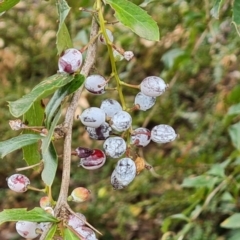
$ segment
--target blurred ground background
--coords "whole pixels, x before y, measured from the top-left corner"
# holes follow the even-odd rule
[[[159,24],[161,40],[155,43],[141,39],[119,24],[109,25],[114,35],[116,44],[135,53],[135,59],[129,63],[119,62],[118,67],[121,78],[126,82],[139,84],[144,77],[151,75],[161,76],[170,86],[169,90],[159,98],[154,108],[145,112],[134,113],[134,126],[144,126],[150,129],[157,124],[169,124],[175,128],[180,137],[176,141],[163,145],[152,143],[139,152],[154,169],[155,175],[145,169],[130,186],[121,191],[114,191],[110,184],[110,176],[116,162],[111,160],[101,169],[91,172],[76,167],[79,161],[73,157],[71,190],[80,185],[92,190],[93,199],[85,204],[70,204],[74,209],[85,214],[89,222],[104,234],[100,240],[157,240],[162,238],[162,223],[166,217],[181,212],[190,205],[193,190],[180,187],[184,177],[202,174],[214,164],[224,161],[233,149],[227,130],[230,123],[226,121],[225,116],[230,106],[239,102],[240,86],[239,49],[240,39],[231,23],[231,1],[224,1],[219,20],[212,18],[209,13],[213,3],[207,0],[203,1],[198,0],[184,1],[163,0],[152,2],[145,8]],[[16,100],[45,78],[57,72],[57,51],[55,45],[55,36],[57,29],[57,15],[54,2],[27,0],[20,3],[0,17],[0,80],[1,84],[0,99],[0,136],[1,142],[19,134],[10,130],[8,122],[12,117],[8,110],[7,101]],[[23,194],[16,194],[8,190],[5,179],[15,172],[15,168],[25,166],[20,149],[1,160],[0,175],[0,209],[24,207],[30,209],[39,205],[39,200],[42,195],[30,191]],[[222,240],[229,239],[227,230],[219,227],[219,223],[225,219],[228,215],[216,209],[200,215],[196,222],[196,227],[189,232],[185,239],[194,240]],[[91,17],[89,13],[79,11],[78,7],[91,7],[93,1],[80,1],[68,0],[72,10],[67,22],[75,47],[82,48],[87,42]],[[91,141],[84,132],[84,128],[79,122],[75,122],[74,129],[73,149],[79,146],[90,147],[101,147],[102,142]],[[93,71],[106,75],[111,72],[106,47],[99,46],[99,54]],[[117,97],[117,93],[108,93],[97,97],[84,92],[80,103],[79,110],[88,106],[99,106],[102,98]],[[0,240],[17,240],[22,239],[16,234],[14,222],[0,226]],[[39,174],[30,170],[27,174],[35,186],[42,186]],[[136,91],[124,88],[124,92],[130,107],[133,102]],[[60,164],[53,194],[57,197],[60,184],[61,168]],[[169,227],[171,231],[177,232],[185,225],[181,222],[175,222]],[[106,14],[109,21],[114,21],[110,9]],[[62,142],[60,140],[57,149],[61,153]],[[143,2],[135,0],[136,5]]]

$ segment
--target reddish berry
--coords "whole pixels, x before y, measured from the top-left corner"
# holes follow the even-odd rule
[[[104,152],[98,149],[94,149],[92,154],[85,158],[81,158],[80,161],[79,166],[81,166],[86,169],[91,170],[97,169],[103,166],[106,160],[106,156],[105,156]]]

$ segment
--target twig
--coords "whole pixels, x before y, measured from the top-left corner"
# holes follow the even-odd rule
[[[66,129],[66,133],[64,141],[63,156],[63,168],[61,186],[58,200],[54,210],[56,218],[60,215],[62,208],[66,208],[67,204],[68,190],[70,182],[71,160],[71,150],[72,134],[72,130],[74,114],[76,110],[78,102],[82,92],[83,87],[80,87],[75,93],[69,106],[66,113],[64,123],[64,128]],[[88,76],[89,72],[94,64],[96,57],[96,41],[88,47],[86,59],[82,69],[81,74]],[[99,27],[94,17],[92,23],[90,36],[90,40],[95,37],[98,33]],[[44,240],[46,235],[48,231],[44,231],[44,232],[41,236],[40,240]]]

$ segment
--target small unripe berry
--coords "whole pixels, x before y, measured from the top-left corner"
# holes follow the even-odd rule
[[[30,183],[30,181],[25,175],[19,174],[15,174],[11,176],[7,179],[7,183],[10,189],[16,192],[23,192],[27,191],[27,187]]]
[[[134,57],[134,53],[131,51],[125,51],[123,55],[126,60],[129,61]]]
[[[16,229],[19,235],[20,235],[25,238],[29,239],[33,239],[39,236],[39,233],[37,233],[37,230],[39,227],[37,222],[20,221],[19,220],[16,224]]]
[[[52,205],[51,206],[50,198],[47,196],[43,196],[42,198],[41,196],[40,202],[39,200],[40,206],[43,210],[44,209],[47,207],[51,207]]]
[[[82,55],[80,51],[76,49],[72,48],[65,50],[63,54],[59,59],[58,63],[59,71],[60,72],[72,73],[77,71],[79,69],[82,64]]]
[[[73,190],[71,194],[68,198],[69,201],[82,202],[83,202],[89,199],[90,197],[91,192],[87,189],[82,187],[78,187]]]
[[[44,210],[48,213],[52,215],[53,217],[54,215],[54,211],[52,207],[46,207]]]

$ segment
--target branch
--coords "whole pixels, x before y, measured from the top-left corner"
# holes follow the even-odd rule
[[[74,115],[77,107],[78,101],[81,95],[83,88],[83,84],[75,93],[69,106],[66,113],[64,123],[63,125],[66,131],[64,142],[63,153],[63,168],[61,186],[58,200],[54,210],[56,218],[61,214],[61,210],[68,209],[68,205],[67,200],[70,181],[71,163],[71,152],[72,134],[72,130]],[[96,57],[96,42],[93,42],[88,48],[86,59],[81,71],[81,74],[88,76],[89,72],[94,64]],[[90,42],[98,33],[98,25],[94,17],[92,23],[90,37]],[[45,231],[41,236],[40,240],[44,240],[46,235],[48,231]]]

